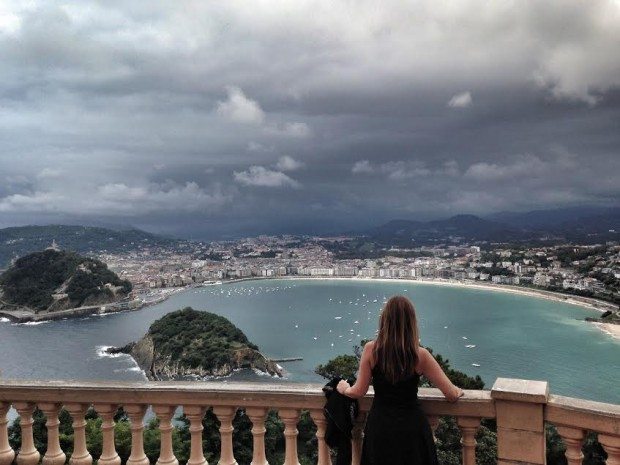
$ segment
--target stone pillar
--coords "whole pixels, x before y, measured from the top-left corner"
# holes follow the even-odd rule
[[[175,406],[161,405],[154,405],[153,410],[157,416],[160,422],[159,426],[161,442],[160,455],[157,461],[157,465],[180,465],[174,454],[172,444],[172,432],[174,428],[171,421],[175,411]]]
[[[208,465],[208,463],[204,456],[202,441],[202,435],[203,427],[202,422],[206,411],[206,407],[192,405],[192,406],[183,407],[184,413],[190,422],[190,428],[189,428],[191,439],[190,457],[186,465]]]
[[[130,456],[127,461],[127,465],[149,465],[149,460],[144,452],[144,439],[143,434],[144,426],[143,421],[147,406],[139,404],[124,405],[124,409],[130,420],[130,424],[132,440]]]
[[[234,430],[232,422],[236,412],[236,407],[220,406],[214,406],[213,411],[220,422],[220,429],[219,427],[221,442],[220,460],[219,460],[218,465],[236,465],[237,463],[234,457],[232,439],[232,434]]]
[[[608,456],[606,463],[606,465],[620,465],[620,436],[613,436],[602,433],[598,435],[598,441],[600,442]]]
[[[89,404],[73,403],[69,403],[64,406],[73,419],[72,425],[74,430],[74,449],[69,461],[70,465],[92,465],[92,458],[87,449],[85,429],[86,427],[86,423],[85,416],[88,410]]]
[[[268,465],[265,452],[265,435],[266,431],[265,426],[265,420],[268,412],[267,408],[253,407],[248,407],[246,410],[246,414],[252,423],[252,427],[251,431],[253,436],[253,457],[250,465]]]
[[[477,417],[457,417],[457,424],[461,432],[462,437],[461,441],[462,447],[462,461],[463,465],[476,465],[476,459],[475,454],[477,441],[476,443],[475,436],[480,425],[481,419]]]
[[[119,406],[112,404],[97,404],[94,407],[97,412],[102,419],[102,423],[101,427],[102,431],[102,453],[98,461],[98,465],[121,465],[121,460],[116,451],[115,446],[115,440],[114,431],[115,427],[114,416]]]
[[[20,422],[22,438],[21,445],[16,461],[18,465],[37,465],[40,458],[40,454],[34,446],[33,429],[33,415],[35,408],[35,404],[28,402],[18,402],[13,404],[20,416]]]
[[[359,412],[358,416],[355,420],[352,430],[352,465],[360,465],[362,452],[363,432],[366,417],[366,413]]]
[[[14,461],[15,453],[10,446],[8,439],[8,424],[7,413],[10,407],[10,403],[0,401],[0,465],[9,465]]]
[[[513,465],[516,461],[521,465],[546,465],[546,449],[544,419],[544,408],[547,402],[549,389],[548,382],[516,379],[498,378],[492,387],[491,396],[495,400],[497,428],[498,465]]]
[[[47,450],[42,460],[42,465],[63,465],[66,459],[66,455],[62,450],[59,443],[59,413],[62,407],[60,403],[39,403],[39,408],[46,417],[47,439]]]
[[[318,460],[317,465],[332,465],[330,453],[329,449],[325,441],[325,435],[327,422],[322,409],[314,409],[310,411],[311,417],[317,427],[317,431],[316,434],[318,442]]]
[[[566,456],[568,465],[581,465],[584,457],[582,450],[585,434],[584,430],[577,428],[562,426],[557,426],[558,433],[562,438],[566,447],[565,457]]]
[[[283,465],[300,465],[298,458],[297,447],[297,438],[298,434],[297,425],[300,415],[298,410],[292,409],[283,409],[279,411],[279,415],[285,426],[284,434],[285,436],[285,460]]]

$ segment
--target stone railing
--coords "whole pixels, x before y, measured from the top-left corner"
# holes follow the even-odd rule
[[[271,408],[276,410],[285,427],[285,465],[298,465],[297,442],[297,425],[302,410],[308,410],[317,427],[318,465],[331,464],[329,451],[324,440],[326,421],[323,414],[325,399],[319,384],[226,383],[207,382],[96,382],[0,380],[0,465],[9,465],[16,459],[17,465],[37,465],[42,458],[43,465],[63,465],[67,459],[59,444],[59,411],[64,407],[73,418],[74,444],[70,465],[91,465],[93,460],[86,446],[85,416],[91,405],[102,419],[102,451],[98,465],[120,465],[114,442],[114,414],[121,405],[130,420],[132,442],[128,465],[148,465],[149,461],[144,452],[143,435],[145,413],[150,406],[160,422],[161,450],[157,465],[178,465],[172,446],[173,415],[180,405],[189,421],[191,441],[188,465],[207,465],[202,444],[202,419],[210,406],[220,422],[221,449],[219,465],[235,465],[232,437],[232,421],[238,408],[243,408],[252,424],[253,446],[252,465],[266,465],[264,436],[266,415]],[[475,434],[483,418],[497,419],[498,464],[545,464],[545,421],[555,425],[567,446],[566,454],[569,465],[581,463],[581,445],[586,431],[595,431],[609,456],[607,465],[620,465],[620,406],[549,395],[547,382],[498,378],[491,391],[466,391],[465,396],[455,403],[448,403],[437,389],[421,389],[419,397],[433,429],[437,427],[440,416],[454,416],[462,433],[463,465],[475,465]],[[364,421],[372,402],[372,391],[360,401],[360,414],[353,431],[353,464],[359,464]],[[47,437],[47,450],[43,458],[34,446],[33,429],[33,413],[37,406],[46,417]],[[22,446],[17,453],[10,447],[7,434],[7,413],[12,405],[21,417]]]

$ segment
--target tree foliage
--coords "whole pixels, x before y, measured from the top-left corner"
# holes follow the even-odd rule
[[[207,312],[197,311],[189,307],[170,313],[155,321],[150,327],[148,334],[152,337],[155,350],[162,358],[169,357],[173,362],[178,361],[181,365],[196,368],[200,366],[210,368],[221,366],[230,362],[233,351],[244,348],[258,350],[257,346],[249,341],[243,332],[227,319],[222,316]]]
[[[30,254],[16,260],[12,267],[0,276],[0,289],[3,295],[2,299],[9,304],[28,307],[37,311],[46,310],[54,301],[53,294],[60,291],[66,293],[72,307],[79,307],[90,299],[96,299],[100,297],[111,297],[112,293],[107,285],[120,287],[122,293],[126,294],[130,292],[132,288],[130,281],[120,279],[115,273],[108,269],[106,264],[96,259],[84,257],[74,253],[48,249],[43,251]]]

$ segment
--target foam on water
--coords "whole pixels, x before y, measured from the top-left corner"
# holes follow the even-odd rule
[[[13,326],[36,326],[44,324],[50,323],[53,321],[51,320],[46,320],[42,321],[34,321],[22,323],[13,323]]]
[[[96,349],[97,356],[103,358],[111,358],[132,357],[128,354],[121,353],[111,354],[106,351],[114,346],[97,346]]]

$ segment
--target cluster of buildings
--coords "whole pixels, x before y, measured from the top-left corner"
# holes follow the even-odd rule
[[[347,241],[347,238],[301,238],[290,236],[279,237],[262,236],[243,240],[208,244],[197,243],[193,246],[186,242],[181,249],[142,250],[118,255],[99,255],[106,263],[123,278],[131,280],[137,293],[147,293],[162,289],[182,287],[195,284],[237,279],[286,277],[286,276],[403,279],[438,279],[462,281],[483,281],[499,284],[536,286],[541,288],[593,295],[612,295],[618,291],[612,284],[620,281],[620,246],[616,243],[594,246],[559,245],[532,248],[522,247],[513,248],[469,246],[449,246],[421,247],[414,249],[386,249],[384,256],[371,258],[338,259],[328,246],[331,241]]]

